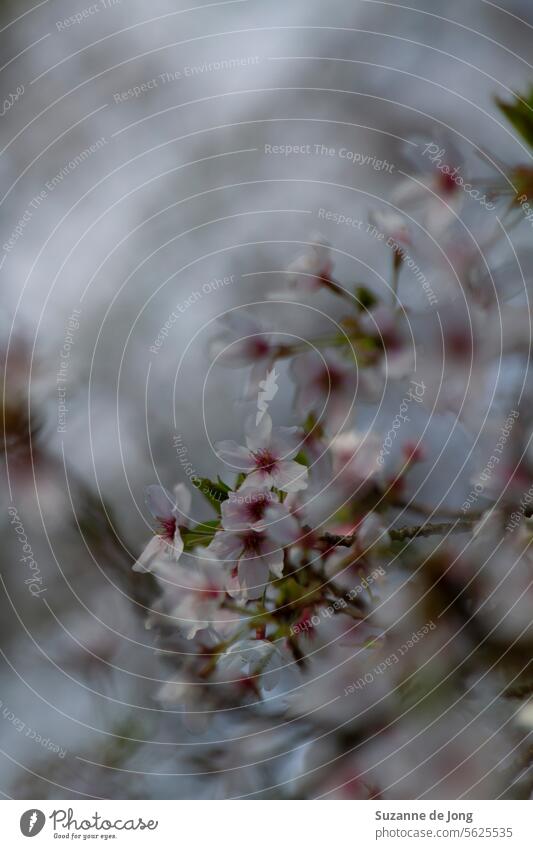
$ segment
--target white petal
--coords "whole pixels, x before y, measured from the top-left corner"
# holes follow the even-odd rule
[[[242,589],[246,594],[248,598],[254,599],[258,598],[262,595],[268,580],[268,563],[265,558],[257,557],[244,559],[239,562],[238,573],[239,583]]]
[[[284,554],[282,549],[262,555],[263,557],[263,561],[270,572],[277,578],[281,578],[283,573],[284,563]]]
[[[173,495],[160,485],[151,485],[146,488],[145,495],[145,502],[148,508],[154,517],[160,519],[169,519],[174,516],[175,502]]]
[[[245,472],[250,471],[254,468],[255,462],[250,452],[246,447],[238,445],[234,440],[226,440],[216,444],[215,448],[220,458],[226,463],[236,470]]]
[[[176,528],[174,536],[173,543],[172,547],[169,546],[171,555],[177,562],[182,555],[184,548],[184,544],[180,532],[179,528]]]
[[[273,504],[266,509],[264,519],[268,538],[282,546],[286,546],[292,544],[302,535],[297,521],[294,516],[290,514],[284,504]]]
[[[308,486],[308,471],[307,467],[292,460],[288,460],[278,463],[276,469],[271,475],[273,484],[272,485],[281,490],[287,492],[295,492],[304,489]]]
[[[272,477],[270,473],[264,470],[259,469],[259,470],[254,471],[246,477],[239,490],[260,489],[270,488],[272,485]]]
[[[290,370],[296,382],[301,382],[306,383],[318,378],[324,369],[324,362],[320,355],[312,353],[307,353],[296,356],[291,362]]]
[[[176,508],[176,513],[178,513],[185,519],[189,519],[192,500],[192,496],[188,487],[183,483],[179,483],[174,487],[174,491]]]
[[[265,375],[268,371],[273,359],[271,351],[269,354],[262,359],[255,362],[252,368],[248,378],[243,396],[243,400],[249,401],[257,398],[260,382],[265,379]]]
[[[255,333],[262,333],[263,327],[250,313],[243,309],[229,311],[222,319],[219,320],[219,324],[229,330],[238,337],[242,337],[251,335]]]
[[[281,427],[273,429],[270,444],[270,449],[275,457],[282,460],[291,459],[297,453],[301,446],[303,439],[303,433],[301,429],[297,427]]]
[[[221,504],[222,524],[225,531],[243,531],[250,527],[249,509],[243,498],[241,502],[232,498],[226,500]]]
[[[236,562],[239,558],[243,549],[243,543],[239,536],[233,533],[224,531],[220,531],[215,534],[214,539],[205,550],[208,557],[213,556],[222,562]]]
[[[337,433],[350,424],[350,417],[353,413],[355,405],[355,390],[353,385],[347,385],[332,392],[329,398],[324,415],[324,426],[332,433]],[[358,388],[363,399],[362,391],[365,386],[362,375]]]
[[[247,418],[245,426],[246,443],[249,448],[254,451],[263,449],[269,447],[272,431],[272,420],[268,413],[265,413],[258,425],[256,423],[256,414],[254,413]]]
[[[216,360],[218,365],[220,365],[231,368],[242,368],[250,365],[250,356],[249,347],[246,340],[241,340],[233,342],[225,336],[216,338],[210,343],[209,348],[210,360]]]
[[[312,384],[307,385],[303,384],[298,387],[295,399],[295,408],[297,412],[304,416],[311,412],[315,413],[319,418],[322,417],[324,412],[325,398],[323,391],[317,386]]]
[[[374,513],[369,513],[362,521],[357,529],[357,537],[358,549],[361,551],[369,550],[377,544],[383,548],[390,544],[390,537],[384,524],[379,516]]]
[[[433,197],[427,207],[426,220],[427,228],[433,235],[438,236],[442,234],[452,223],[456,217],[456,213],[462,204],[451,197],[443,201]],[[459,201],[463,199],[459,197]]]
[[[427,184],[429,180],[420,179],[416,180],[409,178],[403,179],[391,195],[391,202],[396,206],[402,207],[406,204],[414,204],[426,200],[429,195]]]
[[[154,536],[146,546],[138,559],[131,569],[137,572],[150,572],[150,563],[155,557],[161,554],[164,543],[160,536]]]

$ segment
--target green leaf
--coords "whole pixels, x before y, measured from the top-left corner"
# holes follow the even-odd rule
[[[355,296],[357,300],[359,309],[361,311],[372,309],[378,302],[378,298],[365,286],[358,286],[355,291]]]
[[[197,546],[208,546],[219,528],[219,519],[206,522],[203,522],[188,530],[181,530],[181,535],[184,545],[185,551],[189,552]]]
[[[496,102],[498,106],[515,129],[530,146],[533,147],[533,85],[531,85],[527,93],[523,95],[515,94],[514,99],[510,102],[496,98]]]
[[[219,477],[215,483],[208,478],[196,478],[196,486],[198,490],[211,505],[220,516],[222,502],[228,499],[228,495],[230,488]]]

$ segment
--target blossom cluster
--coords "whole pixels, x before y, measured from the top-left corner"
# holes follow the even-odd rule
[[[292,757],[273,776],[289,796],[313,793],[360,798],[415,793],[422,785],[443,794],[496,794],[516,785],[522,774],[513,708],[505,693],[529,666],[517,671],[501,661],[507,645],[531,646],[532,525],[526,511],[517,534],[506,533],[506,523],[528,488],[532,473],[530,384],[523,374],[529,358],[529,317],[515,280],[509,275],[501,284],[497,262],[488,280],[484,260],[497,242],[501,222],[490,214],[509,194],[497,180],[486,186],[484,210],[468,210],[467,165],[451,141],[427,144],[414,176],[406,177],[383,207],[365,211],[391,261],[388,291],[337,280],[335,252],[325,237],[317,233],[288,267],[271,302],[306,303],[312,298],[333,299],[337,330],[297,343],[251,307],[230,309],[210,344],[215,365],[246,370],[241,401],[262,401],[244,421],[243,434],[214,445],[220,475],[197,488],[213,512],[201,522],[193,521],[191,492],[180,482],[172,492],[156,484],[147,489],[146,503],[157,524],[154,535],[133,568],[153,574],[159,593],[146,622],[181,659],[158,694],[162,704],[177,708],[191,733],[202,733],[213,723],[233,724],[232,709],[244,709],[247,722],[294,721]],[[491,487],[479,493],[480,512],[458,509],[476,475],[463,457],[477,456],[481,469],[511,409],[514,425],[491,470]],[[278,371],[286,366],[293,387],[293,426],[274,425]],[[439,295],[429,302],[410,274],[405,257],[416,256],[417,268],[432,268],[432,285]],[[456,430],[472,445],[450,461],[444,453]],[[269,731],[272,751],[284,751],[286,730]],[[418,728],[427,755],[419,757],[415,743]],[[230,747],[220,769],[232,771]],[[498,381],[498,367],[504,360],[508,379]],[[516,213],[521,194],[514,193],[509,214]],[[494,666],[483,672],[491,651],[497,652]],[[516,191],[524,192],[524,170],[512,170],[522,177]],[[451,415],[455,423],[448,437],[442,437]],[[442,251],[427,252],[438,239]],[[459,308],[466,292],[469,309]],[[424,538],[439,536],[436,546]]]

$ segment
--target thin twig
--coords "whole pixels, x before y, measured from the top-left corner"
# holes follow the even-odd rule
[[[461,519],[451,523],[427,523],[422,525],[401,527],[401,528],[388,530],[389,537],[394,541],[403,541],[407,539],[452,533],[462,533],[471,531],[476,523],[475,520],[467,519]],[[345,536],[326,533],[319,538],[324,542],[332,546],[345,547],[351,547],[355,542],[357,538],[357,533]]]

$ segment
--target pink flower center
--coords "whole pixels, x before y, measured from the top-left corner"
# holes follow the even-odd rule
[[[262,519],[266,508],[269,503],[271,503],[271,499],[265,494],[252,499],[250,503],[246,505],[247,511],[247,516],[251,522],[258,521]]]
[[[261,535],[254,531],[250,531],[243,534],[241,538],[243,545],[243,555],[258,555],[260,552],[262,539]]]
[[[324,369],[317,378],[317,382],[320,387],[320,389],[326,393],[333,393],[341,388],[344,382],[344,374],[339,370],[330,366]]]
[[[439,177],[439,186],[443,194],[448,195],[453,193],[457,188],[457,184],[454,178],[451,174],[441,173]]]
[[[200,590],[201,595],[205,598],[212,599],[217,599],[221,594],[220,589],[213,584],[208,584]]]
[[[446,351],[450,354],[460,359],[465,359],[471,354],[472,341],[469,334],[460,330],[453,330],[446,333]]]
[[[159,528],[159,535],[168,541],[173,541],[176,532],[177,522],[176,517],[171,517],[169,518],[158,518]]]
[[[333,269],[333,263],[330,259],[329,261],[325,262],[318,272],[317,279],[321,282],[325,281],[330,280]]]
[[[268,449],[264,449],[251,453],[256,463],[256,469],[268,473],[272,473],[276,467],[277,463],[277,460]]]
[[[267,356],[270,352],[270,346],[267,340],[263,338],[255,338],[248,340],[248,355],[253,359],[261,359]]]

